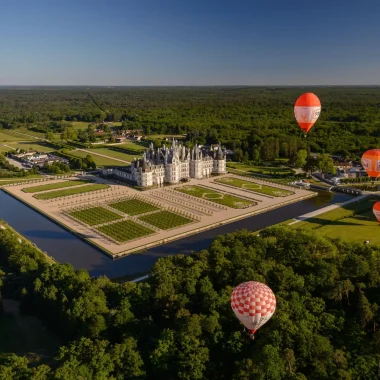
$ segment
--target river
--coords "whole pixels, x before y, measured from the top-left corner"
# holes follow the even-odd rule
[[[0,190],[0,217],[18,232],[34,243],[40,248],[61,263],[70,262],[76,269],[85,268],[93,276],[107,275],[109,277],[117,277],[142,273],[148,271],[158,258],[179,253],[187,253],[208,248],[214,238],[218,235],[229,233],[241,229],[245,229],[253,231],[302,215],[330,204],[342,202],[350,198],[350,196],[336,193],[321,192],[317,197],[295,203],[210,230],[176,241],[150,249],[140,254],[132,255],[115,260],[111,259],[101,252],[83,241],[19,201]]]

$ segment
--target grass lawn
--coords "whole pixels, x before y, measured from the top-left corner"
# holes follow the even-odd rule
[[[128,200],[124,200],[107,205],[115,209],[132,216],[141,214],[157,210],[160,208],[156,206],[138,199],[126,199]]]
[[[2,185],[15,183],[28,182],[33,180],[42,178],[42,176],[38,174],[34,174],[26,177],[21,177],[15,178],[17,177],[11,178],[0,178],[0,186]]]
[[[159,212],[139,217],[139,219],[154,226],[163,230],[165,230],[181,226],[192,222],[192,220],[172,212],[166,211],[161,211]]]
[[[373,204],[378,200],[368,198],[362,201],[353,203],[316,216],[305,221],[294,224],[289,227],[299,229],[303,228],[312,229],[318,234],[332,238],[341,238],[348,241],[361,243],[365,240],[369,240],[373,244],[380,244],[380,227],[372,211]]]
[[[110,166],[125,166],[128,164],[119,161],[113,160],[111,157],[109,158],[102,157],[97,155],[85,152],[84,151],[72,150],[73,151],[69,151],[69,154],[76,157],[80,158],[84,158],[88,155],[91,155],[97,166],[97,167]],[[96,152],[96,150],[93,151]]]
[[[10,146],[14,149],[22,149],[26,151],[35,151],[49,153],[55,151],[56,149],[48,143],[44,142],[32,141],[22,141],[18,142],[14,142],[6,144]]]
[[[43,327],[42,322],[35,317],[29,316],[9,314],[0,315],[0,365],[10,354],[15,353],[22,356],[26,356],[32,361],[38,361],[42,356],[45,362],[47,356],[49,360],[54,357],[58,350],[60,345],[59,339],[51,332]],[[18,304],[16,301],[10,300],[14,304]],[[4,300],[5,304],[10,301]]]
[[[73,180],[71,181],[67,181],[42,185],[30,187],[22,189],[23,192],[28,193],[34,193],[39,192],[56,189],[64,188],[81,185],[89,183],[91,181],[83,180]]]
[[[123,221],[114,223],[104,226],[96,228],[101,232],[119,242],[119,243],[123,243],[141,237],[149,235],[156,232],[152,230],[131,220],[125,220]]]
[[[283,197],[289,195],[294,194],[294,192],[273,187],[261,184],[255,183],[251,181],[245,181],[237,178],[229,177],[223,177],[225,178],[216,179],[215,182],[229,185],[246,190],[250,190],[255,192],[264,194],[277,197]]]
[[[0,131],[0,142],[4,142],[21,141],[27,140],[29,139],[25,136],[19,135],[20,134],[15,134],[9,131],[1,130]]]
[[[68,214],[73,217],[91,226],[105,223],[122,219],[122,216],[119,215],[105,208],[101,207],[92,207],[86,209],[70,212]]]
[[[100,184],[93,184],[89,185],[83,186],[80,187],[55,191],[38,194],[34,195],[34,198],[43,200],[56,198],[66,196],[85,193],[93,191],[105,189],[110,187],[108,185]]]
[[[187,185],[189,186],[178,187],[174,190],[200,198],[201,198],[230,207],[235,208],[246,208],[253,205],[258,204],[255,202],[240,198],[230,195],[197,186]]]
[[[109,148],[101,148],[91,149],[91,153],[92,151],[94,153],[93,157],[95,160],[95,155],[96,153],[108,156],[112,158],[115,158],[123,160],[130,162],[131,161],[136,157],[140,158],[139,155],[133,155],[125,153],[124,152],[115,150],[111,147]]]

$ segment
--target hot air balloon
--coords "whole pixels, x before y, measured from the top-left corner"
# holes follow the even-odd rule
[[[361,163],[366,172],[367,172],[368,176],[376,178],[380,175],[380,149],[372,149],[367,151],[363,154],[363,155],[361,159]]]
[[[245,282],[237,286],[233,291],[231,297],[231,306],[236,316],[244,326],[248,329],[251,339],[254,339],[255,332],[267,322],[272,316],[276,307],[276,299],[274,294],[268,286],[262,283],[253,281]]]
[[[321,112],[321,104],[319,98],[315,94],[311,93],[303,93],[297,100],[294,107],[294,111],[295,117],[299,125],[306,135],[313,126],[317,120]]]
[[[380,223],[380,202],[376,202],[373,207],[373,212],[379,223]]]

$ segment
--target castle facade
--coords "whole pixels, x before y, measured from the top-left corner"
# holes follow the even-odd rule
[[[130,166],[123,168],[103,169],[103,174],[108,175],[112,174],[121,179],[125,179],[136,183],[137,186],[145,187],[149,187],[154,185],[161,186],[165,183],[172,184],[178,184],[181,180],[191,178],[198,179],[207,178],[214,174],[221,174],[226,173],[226,156],[221,147],[220,142],[216,152],[211,156],[203,154],[201,150],[197,145],[191,150],[173,139],[171,147],[164,146],[160,148],[154,149],[152,142],[149,149],[141,159],[135,159]]]

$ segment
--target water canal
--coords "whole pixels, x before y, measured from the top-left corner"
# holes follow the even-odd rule
[[[331,204],[343,202],[351,197],[344,194],[321,192],[317,197],[312,198],[229,224],[160,246],[148,250],[142,253],[114,260],[110,259],[100,251],[81,240],[53,222],[17,200],[0,190],[0,217],[18,232],[34,243],[40,248],[61,263],[69,262],[77,269],[83,268],[88,270],[92,276],[106,275],[110,277],[115,277],[138,274],[149,270],[158,258],[179,253],[187,253],[208,248],[214,238],[219,235],[233,232],[240,229],[245,229],[253,231],[299,216]]]

